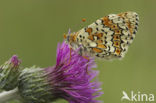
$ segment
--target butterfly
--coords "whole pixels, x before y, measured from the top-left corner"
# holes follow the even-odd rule
[[[72,32],[74,33],[69,32],[68,34],[64,35],[65,40],[73,50],[80,48],[80,54],[83,56],[90,56],[99,58],[106,59],[123,58],[125,54],[128,50],[129,45],[132,43],[136,35],[137,29],[138,31],[139,18],[137,13],[129,11],[130,12],[125,12],[117,14],[110,14],[99,19],[94,22],[86,27],[83,28],[77,32]]]

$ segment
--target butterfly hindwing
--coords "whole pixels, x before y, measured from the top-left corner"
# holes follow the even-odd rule
[[[134,12],[124,12],[126,13],[115,14],[111,14],[97,20],[93,23],[82,29],[75,34],[76,36],[76,43],[80,46],[81,46],[83,54],[97,57],[107,59],[120,58],[124,57],[124,56],[127,51],[129,46],[133,41],[134,38],[137,31],[138,25],[138,19],[139,21],[138,15]]]

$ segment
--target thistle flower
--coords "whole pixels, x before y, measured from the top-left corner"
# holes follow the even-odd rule
[[[98,72],[91,69],[91,68],[95,68],[96,66],[93,59],[87,60],[78,54],[77,55],[77,51],[70,51],[70,49],[68,45],[64,43],[61,45],[62,44],[58,44],[56,65],[52,67],[46,68],[37,68],[35,67],[24,69],[19,78],[19,87],[18,85],[20,95],[23,97],[26,102],[27,103],[46,103],[57,100],[57,99],[62,98],[66,100],[70,103],[96,103],[98,102],[95,98],[101,95],[100,89],[99,86],[100,84],[92,79],[98,74]]]
[[[16,55],[14,55],[9,59],[11,60],[9,60],[2,65],[0,67],[0,88],[7,91],[10,90],[14,89],[17,85],[18,83],[18,77],[20,73],[20,71],[19,66],[21,62]]]

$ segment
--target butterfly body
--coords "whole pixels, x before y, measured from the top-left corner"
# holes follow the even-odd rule
[[[107,59],[120,58],[124,57],[124,56],[127,51],[129,46],[133,41],[134,38],[137,31],[138,25],[138,19],[139,21],[138,15],[134,12],[124,12],[126,13],[115,14],[111,14],[97,20],[93,23],[84,28],[83,28],[79,31],[75,33],[68,33],[70,34],[66,36],[66,40],[69,45],[70,45],[72,49],[77,50],[75,49],[80,48],[81,55],[86,56],[84,55],[100,58]]]

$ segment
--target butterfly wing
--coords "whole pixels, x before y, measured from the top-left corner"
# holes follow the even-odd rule
[[[129,46],[133,41],[134,38],[137,31],[138,25],[138,21],[139,19],[137,13],[133,12],[124,12],[126,13],[115,14],[111,14],[102,18],[98,19],[98,20],[87,27],[80,30],[77,34],[77,43],[78,41],[79,45],[82,45],[84,53],[87,54],[95,56],[99,58],[109,59],[116,58],[120,58],[124,57],[124,56],[127,51]]]

